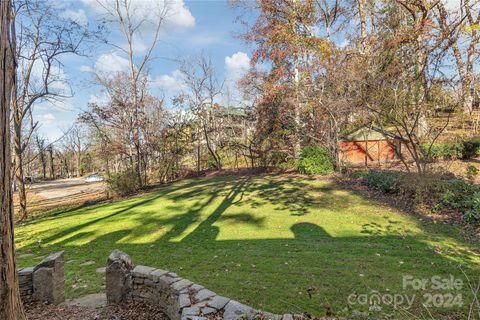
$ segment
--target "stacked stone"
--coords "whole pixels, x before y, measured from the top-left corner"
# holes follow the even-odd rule
[[[33,275],[34,267],[29,267],[21,269],[18,273],[19,277],[19,282],[20,294],[24,302],[25,301],[30,300],[32,296],[33,292]]]
[[[126,301],[130,300],[146,302],[163,307],[167,316],[172,320],[206,320],[213,317],[218,318],[222,316],[224,320],[247,319],[252,319],[293,320],[292,315],[277,315],[256,310],[237,301],[218,295],[214,292],[179,276],[175,273],[160,269],[140,265],[136,266],[126,275],[121,276],[122,279],[128,279],[122,289],[124,293],[122,299],[115,300]],[[108,285],[109,281],[107,281],[107,301],[114,301],[108,296],[114,296],[119,289],[113,285]],[[110,255],[108,264],[112,265],[112,258],[121,256],[128,261],[130,261],[126,254],[116,251],[115,254]],[[107,279],[109,279],[109,268],[107,265]],[[124,289],[130,287],[130,291]]]
[[[33,274],[33,298],[38,301],[44,301],[55,304],[58,304],[65,301],[64,292],[64,251],[60,251],[49,256],[43,260],[36,266],[34,267]]]
[[[21,269],[18,273],[19,277],[19,281],[20,293],[23,301],[33,300],[51,303],[54,304],[58,304],[64,301],[64,250],[50,255],[35,266]]]

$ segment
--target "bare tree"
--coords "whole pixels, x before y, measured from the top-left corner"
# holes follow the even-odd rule
[[[90,103],[87,110],[80,115],[79,121],[88,125],[90,129],[90,139],[93,143],[92,151],[98,150],[97,154],[102,153],[100,157],[105,163],[108,172],[110,164],[114,164],[114,171],[118,173],[120,169],[136,172],[138,159],[137,139],[136,134],[140,134],[141,150],[140,148],[142,181],[146,182],[153,162],[158,158],[158,148],[161,144],[160,137],[165,124],[164,119],[163,100],[155,97],[148,92],[147,79],[143,77],[138,98],[138,115],[133,107],[129,75],[124,73],[119,73],[104,80],[104,86],[107,90],[110,99],[106,102]]]
[[[65,133],[63,139],[65,147],[74,155],[75,163],[75,169],[78,178],[84,174],[82,167],[82,163],[83,157],[85,153],[89,148],[89,144],[87,140],[88,136],[87,132],[85,127],[80,124],[76,123]]]
[[[462,90],[463,112],[469,114],[473,111],[474,95],[473,96],[475,82],[474,75],[474,67],[475,61],[478,57],[477,49],[480,41],[480,31],[477,29],[480,24],[480,2],[477,1],[463,0],[458,8],[447,9],[443,3],[439,1],[436,7],[435,16],[440,29],[442,39],[446,44],[447,48],[451,48],[461,85]]]
[[[332,2],[328,0],[316,0],[319,14],[319,20],[323,23],[327,40],[331,41],[332,28],[342,14],[343,9],[341,5],[341,0],[335,0]],[[362,1],[364,0],[357,0]]]
[[[407,170],[411,171],[407,162],[412,159],[416,170],[420,175],[427,171],[427,164],[420,145],[433,144],[448,124],[448,118],[445,125],[434,128],[428,125],[427,119],[436,103],[437,97],[431,93],[435,85],[444,81],[439,75],[437,66],[441,63],[444,55],[438,54],[438,44],[433,40],[431,18],[436,3],[416,2],[397,0],[398,7],[390,12],[390,20],[385,19],[393,32],[377,38],[374,55],[369,58],[370,69],[364,73],[362,102],[372,114],[377,124],[387,130],[393,128],[397,137],[399,137],[406,152],[397,154],[404,164]],[[371,88],[375,88],[372,94]]]
[[[54,148],[52,144],[49,144],[47,148],[49,164],[49,173],[50,179],[55,179],[55,175],[54,156]]]
[[[202,54],[194,58],[181,60],[179,69],[182,75],[183,81],[187,89],[177,98],[177,101],[185,103],[189,109],[195,116],[198,123],[196,132],[197,148],[197,171],[199,167],[201,144],[203,140],[208,151],[214,162],[216,169],[221,169],[222,165],[219,150],[220,146],[218,136],[220,129],[216,120],[215,114],[216,100],[222,91],[223,85],[218,80],[213,63],[211,59]]]
[[[15,50],[14,12],[10,0],[1,0],[0,5],[0,62],[1,66],[0,109],[0,215],[0,318],[6,320],[21,320],[26,319],[20,298],[18,278],[16,268],[14,238],[13,221],[13,212],[11,174],[10,121],[10,109],[15,77],[16,59]]]
[[[14,134],[15,174],[19,197],[19,211],[22,217],[27,217],[27,198],[24,180],[24,152],[38,124],[33,117],[33,108],[36,104],[48,101],[53,102],[58,102],[67,97],[71,97],[73,93],[61,69],[62,64],[60,59],[67,54],[74,54],[79,55],[83,54],[81,44],[91,35],[88,30],[71,19],[63,18],[58,13],[58,8],[51,2],[44,0],[36,1],[18,1],[17,18],[17,47],[16,52],[19,59],[17,81],[13,89],[13,130]]]
[[[132,101],[134,131],[132,132],[134,145],[136,153],[135,168],[138,177],[139,185],[143,186],[145,182],[142,178],[142,168],[145,161],[142,151],[144,142],[142,138],[140,123],[142,98],[148,65],[152,61],[153,57],[152,53],[158,43],[160,34],[166,18],[169,13],[169,6],[168,2],[155,2],[153,6],[149,8],[149,12],[140,13],[135,1],[127,0],[121,0],[109,1],[97,0],[98,4],[103,8],[108,17],[109,22],[118,28],[118,30],[127,42],[126,46],[117,45],[113,43],[109,43],[128,57],[129,66],[127,74],[130,87],[129,93]],[[150,42],[146,45],[146,49],[143,54],[139,54],[136,50],[135,45],[140,38],[141,32],[146,30],[150,31],[149,38]],[[112,75],[97,74],[97,79],[102,84],[108,83],[105,79]]]
[[[111,77],[103,79],[103,85],[106,89],[110,98],[109,102],[103,103],[90,103],[87,111],[81,114],[79,120],[93,128],[101,138],[102,142],[109,144],[109,149],[113,149],[118,155],[129,160],[129,168],[134,170],[138,169],[139,156],[138,151],[143,152],[144,145],[142,128],[146,120],[144,110],[146,84],[144,77],[138,102],[139,108],[142,112],[137,112],[133,106],[130,83],[128,74],[120,73]],[[137,148],[142,141],[141,150]],[[143,139],[137,138],[139,133]]]

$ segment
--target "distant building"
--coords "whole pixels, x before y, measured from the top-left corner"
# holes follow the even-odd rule
[[[241,140],[246,139],[251,131],[253,130],[255,121],[253,114],[243,107],[235,107],[231,106],[225,107],[217,105],[214,111],[215,117],[219,123],[220,126],[226,135],[224,135],[223,140],[229,140],[231,141],[236,139]]]
[[[369,163],[374,164],[380,164],[398,159],[402,151],[402,139],[393,133],[386,131],[373,125],[368,125],[359,128],[353,132],[343,137],[340,142],[340,158],[342,162],[350,163],[355,165],[362,164],[368,165]]]

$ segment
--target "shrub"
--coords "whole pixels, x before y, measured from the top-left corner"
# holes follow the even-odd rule
[[[344,162],[341,164],[340,171],[343,174],[347,174],[351,172],[352,164],[349,162]]]
[[[412,199],[416,204],[420,204],[435,205],[439,200],[440,195],[442,191],[441,181],[441,177],[437,175],[433,174],[427,174],[421,175],[414,173],[402,173],[399,178],[398,187],[401,193],[404,197]]]
[[[463,144],[463,150],[464,148],[463,157],[465,159],[469,159],[474,158],[478,156],[480,156],[480,137],[477,137],[472,139],[464,141]]]
[[[442,196],[442,201],[445,206],[454,209],[458,209],[464,213],[468,210],[473,208],[473,200],[476,193],[480,191],[480,186],[467,182],[461,179],[452,179],[444,182],[442,186],[443,191]]]
[[[463,217],[465,223],[476,224],[480,223],[480,190],[473,195],[473,196],[470,201],[471,201],[471,205],[469,209],[466,210]]]
[[[420,150],[424,158],[428,161],[449,160],[462,158],[464,150],[464,143],[438,143],[436,144],[420,144]]]
[[[282,162],[278,164],[277,165],[276,167],[282,172],[286,172],[291,170],[295,170],[295,169],[297,166],[297,162],[294,160],[287,160],[289,161]]]
[[[111,175],[106,181],[107,183],[108,189],[118,196],[125,196],[133,194],[140,190],[140,185],[138,179],[138,174],[133,170],[128,170],[126,171]]]
[[[472,182],[474,182],[479,172],[479,168],[478,170],[474,165],[468,165],[467,168],[467,179],[471,181]]]
[[[445,179],[445,177],[434,175],[421,175],[410,173],[405,173],[390,171],[371,170],[363,176],[363,183],[373,189],[379,190],[385,193],[397,193],[418,204],[426,205],[434,211],[449,210],[454,210],[462,214],[465,223],[474,224],[480,224],[480,186],[462,179]]]
[[[297,168],[300,173],[309,174],[326,174],[330,173],[334,171],[334,163],[333,159],[331,155],[326,148],[318,147],[307,147],[302,150],[298,163]]]
[[[363,180],[368,173],[369,172],[358,170],[357,171],[353,171],[349,174],[349,178],[350,177],[354,179],[361,179]]]
[[[388,193],[394,193],[399,192],[400,173],[392,171],[385,171],[371,170],[365,174],[363,178],[363,181],[368,187]]]

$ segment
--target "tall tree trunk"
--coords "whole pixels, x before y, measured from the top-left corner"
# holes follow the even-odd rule
[[[297,159],[299,158],[301,150],[301,146],[300,139],[301,141],[300,132],[300,127],[301,123],[300,116],[300,80],[299,61],[299,57],[298,46],[296,46],[296,52],[294,52],[294,87],[295,91],[294,102],[294,119],[295,127],[293,152],[294,150],[294,158]],[[295,4],[296,6],[296,0],[293,0],[294,8],[295,12],[294,20],[291,22],[292,26],[292,30],[295,36],[297,32],[296,28],[297,14]]]
[[[81,160],[82,162],[81,155],[81,151],[80,147],[77,151],[76,159],[76,163],[77,177],[81,177],[82,176],[81,169]]]
[[[358,4],[358,11],[360,23],[360,29],[361,45],[363,52],[368,53],[369,49],[367,43],[367,16],[366,18],[367,10],[367,5],[366,0],[357,0]]]
[[[10,134],[10,107],[13,83],[15,82],[15,37],[13,19],[14,15],[10,0],[2,0],[0,3],[0,56],[1,72],[0,107],[0,226],[0,319],[5,320],[21,320],[26,319],[20,298],[18,279],[16,268],[14,241],[12,192]]]
[[[473,106],[474,98],[472,93],[472,89],[471,87],[473,83],[473,80],[472,80],[467,77],[466,78],[462,83],[462,87],[463,103],[462,109],[463,113],[470,115],[471,114],[473,110]]]
[[[465,23],[459,24],[454,29],[448,18],[449,14],[442,2],[439,2],[437,6],[438,12],[438,21],[444,38],[448,40],[448,44],[451,48],[456,63],[457,71],[461,81],[462,97],[462,108],[464,113],[471,114],[474,100],[472,93],[472,89],[474,85],[474,71],[475,55],[480,39],[477,32],[477,27],[480,22],[480,13],[477,13],[476,19],[473,14],[469,0],[465,0],[462,6],[462,10],[465,10]],[[459,37],[462,32],[458,32],[457,28],[466,29],[464,35],[465,36]],[[466,48],[466,52],[462,55],[463,48]],[[464,39],[469,38],[469,43]]]
[[[19,209],[19,214],[22,220],[26,219],[28,215],[27,208],[27,201],[26,188],[24,179],[23,162],[23,157],[22,153],[17,153],[16,151],[15,158],[15,162],[16,166],[15,171],[15,177],[18,187]]]
[[[23,157],[24,147],[22,141],[22,128],[21,113],[18,112],[17,89],[15,82],[12,87],[13,107],[13,125],[14,129],[13,131],[14,135],[13,139],[14,143],[15,163],[14,171],[15,173],[15,181],[18,188],[19,206],[19,214],[22,220],[27,217],[27,199],[25,181],[24,171],[23,164]]]
[[[197,165],[197,174],[199,174],[201,170],[201,152],[200,137],[200,133],[198,129],[197,130],[197,135],[196,133],[197,140],[196,147]]]
[[[15,164],[15,177],[16,183],[18,187],[19,207],[19,214],[22,220],[27,217],[27,199],[25,183],[23,165],[23,149],[21,137],[21,124],[18,119],[17,114],[14,114],[13,118],[14,126],[14,142]],[[14,85],[13,92],[13,96],[15,100],[16,97],[16,86]],[[16,103],[15,101],[12,103]]]
[[[46,178],[46,159],[42,158],[41,160],[42,164],[42,175],[44,181]]]
[[[299,85],[300,87],[299,78],[298,55],[299,54],[295,53],[294,60],[294,83],[295,87],[294,108],[294,120],[295,124],[294,141],[294,158],[297,159],[300,157],[301,148],[300,137],[300,127],[301,123],[300,116],[300,98]]]
[[[213,157],[215,164],[215,166],[217,170],[221,170],[222,169],[221,162],[220,158],[219,158],[217,153],[212,148],[208,134],[207,125],[204,120],[203,127],[204,136],[205,140],[207,149],[212,157]]]
[[[48,152],[49,152],[49,156],[50,172],[50,177],[51,179],[55,179],[55,175],[54,162],[53,148],[52,145],[49,145]]]

